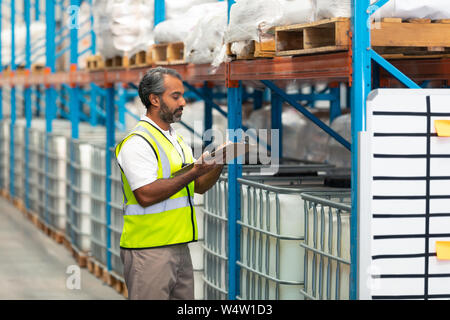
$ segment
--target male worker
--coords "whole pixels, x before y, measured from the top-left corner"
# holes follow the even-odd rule
[[[192,150],[175,131],[170,124],[180,121],[186,103],[183,97],[184,89],[181,76],[174,70],[160,67],[149,70],[142,79],[138,89],[140,98],[147,110],[146,115],[142,116],[136,127],[116,146],[116,157],[121,170],[124,196],[124,225],[120,243],[120,253],[124,268],[124,276],[130,299],[194,299],[193,267],[188,246],[189,242],[197,241],[198,237],[197,225],[193,202],[194,192],[202,194],[212,187],[219,177],[224,165],[205,160],[205,154],[198,160],[190,171],[174,177],[171,175],[184,165],[194,162]]]

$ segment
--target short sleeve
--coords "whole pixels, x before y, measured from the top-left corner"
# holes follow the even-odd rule
[[[140,136],[133,136],[124,143],[117,159],[119,164],[123,171],[132,190],[133,191],[157,180],[158,164],[156,156],[153,150],[147,141]]]

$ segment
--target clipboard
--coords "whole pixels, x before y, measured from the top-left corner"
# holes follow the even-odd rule
[[[223,159],[225,152],[225,159],[222,163],[226,163],[240,156],[244,155],[249,152],[252,145],[248,143],[231,143],[231,142],[218,149],[211,152],[210,157],[206,160],[214,160]],[[195,163],[191,163],[184,166],[179,170],[172,174],[172,178],[178,176],[187,172],[193,168]]]

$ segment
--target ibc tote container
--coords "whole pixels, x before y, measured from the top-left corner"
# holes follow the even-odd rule
[[[48,166],[47,178],[48,183],[46,187],[47,204],[46,209],[48,212],[50,225],[59,230],[64,230],[66,225],[66,219],[67,215],[66,210],[66,182],[67,178],[66,173],[66,152],[68,142],[66,137],[54,134],[48,134],[48,158],[47,156]]]
[[[67,155],[67,170],[69,178],[67,182],[67,204],[68,219],[66,225],[66,233],[70,238],[73,245],[80,251],[86,251],[90,250],[91,216],[91,204],[90,200],[91,186],[91,176],[90,172],[92,153],[92,146],[88,144],[83,143],[78,140],[71,139],[71,143]]]
[[[10,132],[9,127],[10,129],[10,124],[9,119],[4,119],[0,121],[0,189],[9,189],[9,154]]]
[[[91,253],[98,261],[104,265],[107,265],[106,248],[107,250],[106,241],[106,194],[105,183],[106,179],[105,154],[105,148],[97,145],[92,145],[91,172]]]
[[[205,264],[204,268],[205,292],[205,299],[227,299],[228,287],[228,219],[228,183],[225,166],[225,173],[221,176],[216,184],[205,194],[204,217],[205,239],[204,249]],[[300,162],[296,165],[280,165],[279,172],[284,175],[297,173],[297,177],[276,177],[257,175],[261,170],[261,166],[256,165],[243,165],[243,176],[247,179],[254,181],[258,181],[273,185],[281,185],[300,184],[306,181],[320,184],[324,179],[316,176],[318,171],[327,170],[333,166],[318,164],[304,164]],[[241,192],[241,201],[244,201],[245,190]],[[245,213],[243,203],[241,206],[241,216]]]
[[[308,191],[327,191],[336,190],[324,185],[323,181],[305,179],[300,185],[286,184],[286,181],[267,180],[262,183],[244,179],[238,179],[241,186],[241,221],[237,222],[241,225],[241,256],[238,264],[241,268],[241,294],[240,298],[245,299],[285,300],[292,299],[303,299],[300,291],[304,283],[304,276],[302,268],[304,264],[304,250],[300,245],[304,240],[304,202],[299,194]]]
[[[29,131],[29,143],[28,147],[29,157],[29,164],[28,162],[29,170],[29,191],[28,195],[29,203],[29,207],[32,212],[37,213],[39,210],[39,197],[38,199],[39,182],[38,177],[40,172],[44,166],[44,164],[40,163],[39,150],[39,136],[44,133],[36,129],[30,128]]]
[[[111,210],[111,258],[112,270],[123,278],[123,265],[120,256],[120,239],[123,227],[123,198],[121,174],[119,167],[118,167],[115,155],[115,148],[110,148],[111,170],[111,204],[110,202]]]
[[[24,184],[25,176],[25,125],[22,119],[18,119],[14,127],[14,197],[17,199],[24,200],[25,190],[25,182]]]
[[[333,300],[349,300],[351,258],[350,257],[350,227],[351,205],[351,192],[338,192],[320,193],[308,192],[301,195],[304,201],[305,211],[305,241],[302,245],[305,250],[304,278],[306,279],[305,287],[301,293],[308,299]]]

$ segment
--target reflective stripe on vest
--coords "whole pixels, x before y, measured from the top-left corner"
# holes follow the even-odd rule
[[[195,241],[198,237],[197,226],[193,204],[194,186],[194,181],[164,201],[145,208],[139,205],[121,168],[124,197],[124,225],[120,242],[121,248],[147,248]],[[168,138],[160,131],[147,122],[139,121],[131,133],[116,146],[116,156],[117,158],[124,143],[130,138],[135,135],[139,136],[147,141],[155,153],[158,161],[158,170],[157,179],[169,179],[173,173],[181,168],[183,164],[181,156]],[[193,159],[190,151],[182,139],[178,136],[178,141],[183,152],[186,163],[192,163]]]
[[[177,209],[190,206],[189,197],[185,196],[186,197],[182,197],[174,199],[168,199],[148,207],[143,208],[139,205],[127,205],[125,209],[125,215],[140,215],[160,213],[166,211]],[[193,198],[191,196],[191,202],[193,202]]]

